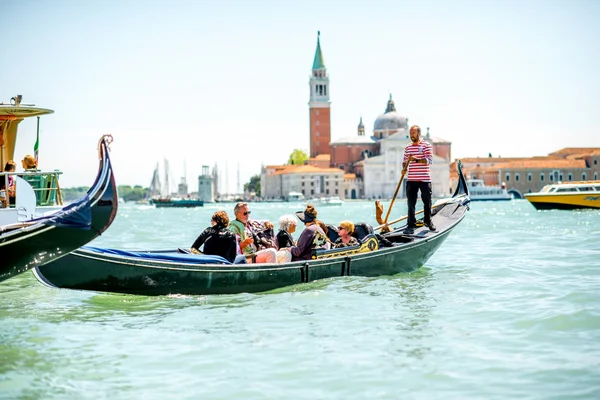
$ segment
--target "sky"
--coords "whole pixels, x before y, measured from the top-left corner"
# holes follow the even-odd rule
[[[309,81],[318,32],[330,81],[332,140],[355,134],[362,116],[367,133],[372,133],[374,120],[383,113],[391,93],[398,112],[439,138],[452,142],[452,158],[497,156],[510,157],[542,156],[565,147],[600,147],[600,0],[390,1],[232,1],[39,0],[3,1],[2,6],[3,50],[0,56],[0,102],[21,93],[24,102],[56,111],[40,120],[40,169],[62,170],[61,187],[91,186],[97,170],[96,144],[103,133],[114,136],[111,153],[118,185],[149,185],[156,165],[168,159],[173,187],[185,175],[191,192],[196,190],[203,165],[218,166],[229,192],[235,192],[265,165],[283,165],[295,147],[309,151]],[[17,160],[33,152],[36,134],[35,118],[21,122],[15,156]]]

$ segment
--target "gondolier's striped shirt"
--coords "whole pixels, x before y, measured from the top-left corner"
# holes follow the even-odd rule
[[[416,181],[431,182],[430,165],[433,160],[433,155],[432,146],[428,143],[422,140],[416,145],[412,144],[412,143],[406,146],[403,159],[403,163],[407,162],[409,154],[418,159],[427,159],[427,164],[412,162],[408,164],[407,181]]]

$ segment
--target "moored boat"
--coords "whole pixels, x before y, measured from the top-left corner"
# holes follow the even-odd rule
[[[504,186],[491,186],[485,184],[484,180],[480,179],[468,179],[467,182],[469,189],[470,197],[472,201],[507,201],[512,199],[512,197]]]
[[[117,190],[114,178],[111,162],[108,153],[108,145],[113,139],[109,136],[103,136],[100,140],[98,152],[99,156],[99,167],[97,176],[94,183],[82,199],[40,217],[34,217],[35,213],[30,214],[24,219],[0,226],[0,281],[4,280],[33,268],[60,258],[92,241],[109,227],[116,215],[118,204]],[[27,185],[25,180],[17,180],[17,187]],[[17,205],[18,203],[19,189],[17,189]]]
[[[341,276],[380,276],[412,271],[424,265],[466,215],[470,199],[468,190],[459,162],[459,176],[458,185],[453,196],[436,202],[433,208],[433,221],[437,227],[436,232],[424,227],[416,229],[413,235],[402,234],[403,226],[383,235],[375,234],[381,226],[374,229],[367,224],[355,223],[360,245],[339,249],[314,251],[312,260],[278,264],[232,264],[221,257],[189,254],[181,250],[149,251],[128,251],[87,247],[79,249],[68,255],[49,264],[35,268],[34,274],[40,282],[51,287],[146,295],[189,294],[195,295],[216,294],[229,294],[245,292],[261,292],[320,279]],[[389,224],[395,224],[405,219],[401,218]]]
[[[307,201],[307,203],[312,204],[318,207],[325,206],[341,206],[345,203],[344,202],[339,196],[328,196],[326,197],[314,198]]]
[[[173,197],[169,195],[169,170],[168,163],[165,159],[165,183],[164,187],[160,184],[159,169],[158,163],[154,171],[153,176],[148,192],[148,196],[143,203],[141,201],[140,204],[148,204],[153,205],[157,208],[183,208],[204,207],[204,201],[190,196],[186,197]],[[184,177],[182,183],[184,190],[183,194],[187,194],[187,184]]]
[[[544,186],[540,192],[525,194],[525,198],[538,210],[555,209],[571,210],[572,209],[596,209],[600,208],[600,181],[585,181],[559,182]]]
[[[38,117],[37,131],[39,135],[40,116],[52,114],[53,110],[37,107],[31,104],[21,104],[22,96],[14,96],[9,104],[0,103],[0,189],[0,227],[28,219],[40,217],[59,210],[63,207],[62,195],[59,184],[59,176],[63,173],[57,170],[40,170],[36,167],[23,172],[4,172],[3,170],[8,161],[14,161],[14,153],[17,141],[19,124],[26,118]],[[7,189],[11,180],[16,180],[16,191]],[[37,162],[37,155],[34,160]]]
[[[149,204],[151,204],[158,208],[184,208],[201,207],[204,205],[204,201],[196,198],[173,198],[169,197],[165,198],[159,197],[161,198],[153,198],[149,200]]]
[[[294,202],[301,201],[305,199],[305,197],[302,193],[298,192],[290,191],[292,192],[289,192],[287,199],[288,202]]]

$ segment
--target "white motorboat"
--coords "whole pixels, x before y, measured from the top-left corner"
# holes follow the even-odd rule
[[[480,179],[468,179],[467,183],[469,190],[470,196],[472,201],[498,201],[511,200],[512,196],[508,193],[506,188],[503,186],[486,186],[484,180]]]
[[[312,204],[318,207],[319,206],[341,206],[345,203],[344,202],[339,196],[330,196],[332,197],[327,197],[315,198],[311,199],[306,203]]]
[[[301,201],[305,199],[305,197],[302,193],[298,192],[290,191],[292,192],[289,192],[287,199],[288,202],[292,202]]]

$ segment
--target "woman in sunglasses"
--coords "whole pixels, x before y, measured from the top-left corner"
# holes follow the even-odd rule
[[[338,229],[338,233],[339,237],[334,244],[334,248],[346,247],[359,245],[358,241],[352,234],[354,231],[354,224],[350,221],[341,221]]]

